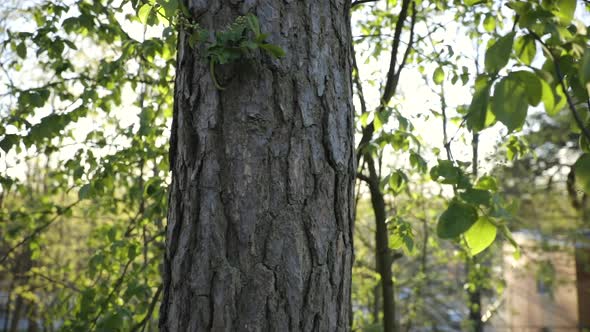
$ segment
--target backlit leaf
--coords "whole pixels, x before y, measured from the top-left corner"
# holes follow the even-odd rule
[[[520,81],[513,76],[509,76],[504,78],[495,85],[494,96],[492,103],[492,111],[498,120],[506,126],[510,132],[522,127],[526,118],[528,107],[526,86]]]
[[[434,70],[433,75],[433,79],[434,83],[438,85],[442,84],[443,81],[445,76],[444,70],[440,67],[438,67]]]
[[[465,238],[467,245],[468,252],[473,256],[481,252],[491,245],[494,241],[497,234],[497,230],[496,226],[492,223],[488,217],[483,216],[478,219],[465,233]]]
[[[485,68],[487,72],[493,73],[497,72],[505,66],[508,62],[512,49],[515,32],[512,32],[500,38],[486,51],[485,58]]]

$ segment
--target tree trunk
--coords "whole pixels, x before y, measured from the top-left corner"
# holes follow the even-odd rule
[[[216,66],[215,71],[218,80],[226,89],[217,91],[212,80],[207,59],[203,58],[202,48],[190,49],[185,32],[179,35],[174,115],[170,148],[171,183],[164,268],[164,293],[160,314],[161,331],[345,331],[350,329],[350,295],[352,259],[352,233],[354,209],[353,183],[356,166],[353,145],[353,119],[351,77],[351,40],[349,18],[350,0],[298,0],[286,1],[264,0],[191,0],[187,6],[202,28],[216,32],[246,12],[254,13],[260,20],[262,32],[270,34],[269,41],[282,47],[288,55],[277,60],[258,52],[236,64]]]
[[[480,280],[482,276],[479,270],[479,267],[482,262],[478,263],[477,257],[472,257],[467,259],[466,265],[467,269],[467,275],[469,282],[475,285],[475,288],[472,290],[468,288],[469,313],[469,319],[471,323],[472,332],[483,332],[482,311],[481,301],[482,295],[482,291],[481,287],[482,281]],[[477,132],[473,134],[472,144],[473,158],[472,167],[473,179],[476,180],[478,176],[478,159],[479,135]]]
[[[389,239],[386,221],[386,211],[384,198],[379,187],[379,177],[374,164],[372,157],[365,158],[369,171],[369,187],[371,195],[372,206],[375,216],[376,226],[375,235],[377,266],[377,272],[379,273],[383,300],[383,327],[385,332],[398,332],[399,328],[396,316],[395,290],[392,269],[393,258],[389,246]]]

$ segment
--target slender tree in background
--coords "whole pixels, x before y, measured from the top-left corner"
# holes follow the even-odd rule
[[[210,31],[219,31],[249,12],[259,17],[261,30],[269,35],[269,40],[287,52],[280,61],[261,52],[229,65],[216,65],[213,71],[202,47],[190,45],[190,31],[182,30],[179,36],[175,101],[170,157],[172,173],[164,270],[164,295],[160,312],[161,331],[261,331],[339,331],[349,329],[352,255],[353,185],[355,166],[353,143],[353,113],[351,101],[351,43],[349,17],[350,1],[322,1],[309,0],[289,2],[258,1],[233,4],[228,1],[190,1],[186,4],[192,18],[197,18],[201,27]]]

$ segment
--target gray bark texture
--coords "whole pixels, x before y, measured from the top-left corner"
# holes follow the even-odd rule
[[[258,52],[238,63],[215,67],[217,79],[226,89],[217,91],[212,81],[208,61],[204,59],[202,47],[190,48],[186,33],[179,34],[175,105],[170,152],[172,179],[170,190],[164,274],[164,292],[160,313],[160,329],[167,331],[350,331],[350,300],[353,253],[352,235],[354,211],[353,186],[356,167],[353,144],[353,120],[351,70],[350,0],[189,0],[187,6],[197,22],[208,31],[220,31],[238,16],[253,12],[259,19],[262,32],[269,34],[268,41],[281,46],[287,52],[283,59],[273,59],[267,54]]]

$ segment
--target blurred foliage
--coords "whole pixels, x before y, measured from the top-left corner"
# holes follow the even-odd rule
[[[518,247],[509,230],[534,230],[549,235],[565,234],[570,239],[580,238],[579,228],[588,229],[589,153],[589,124],[590,49],[588,45],[588,3],[572,1],[406,1],[406,17],[399,21],[404,2],[394,0],[356,3],[353,9],[353,35],[358,65],[354,73],[365,93],[355,86],[357,134],[371,126],[373,133],[360,152],[377,160],[378,188],[386,203],[388,248],[393,254],[392,267],[398,311],[397,318],[406,330],[469,329],[468,312],[474,309],[466,294],[480,291],[490,304],[501,296],[504,285],[499,268],[504,243]],[[2,121],[0,128],[0,290],[7,292],[2,330],[13,330],[14,321],[29,320],[45,330],[84,331],[156,331],[169,175],[167,144],[172,112],[177,30],[187,9],[175,0],[36,0],[26,1],[8,0],[0,4],[0,114]],[[352,291],[355,330],[382,331],[383,302],[376,262],[375,218],[366,186],[359,182]],[[398,83],[408,71],[422,78],[438,101],[424,104],[422,113],[412,114],[404,109],[404,93],[396,93],[385,103],[375,96],[387,89],[387,75],[381,65],[389,62],[394,48]],[[478,140],[495,140],[494,132],[501,132],[496,153],[488,159],[478,156]],[[279,57],[283,53],[264,42],[266,37],[254,24],[246,22],[259,47]],[[471,90],[471,101],[463,106],[449,103],[449,91]],[[421,122],[444,134],[442,142],[431,142],[427,134],[416,129]],[[228,54],[211,42],[215,64],[222,64]],[[553,284],[552,269],[544,267],[538,274],[545,284]],[[468,50],[453,43],[459,35],[468,37],[474,47]],[[457,146],[473,147],[474,155],[456,154]],[[367,159],[359,159],[359,175],[364,176]],[[245,42],[243,35],[235,35],[228,42]]]

